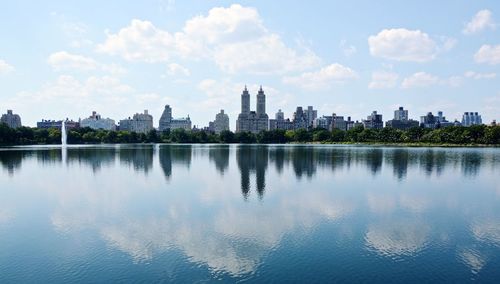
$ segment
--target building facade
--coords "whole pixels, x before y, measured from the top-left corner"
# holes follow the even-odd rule
[[[109,118],[105,118],[103,119],[100,114],[97,114],[96,111],[93,111],[91,116],[80,121],[80,127],[85,128],[83,127],[88,127],[94,129],[115,130],[116,130],[115,120]]]
[[[460,122],[457,121],[453,122],[449,122],[444,115],[442,111],[438,111],[438,115],[436,116],[431,113],[433,112],[428,112],[426,116],[421,116],[420,121],[420,126],[425,128],[429,128],[433,129],[437,128],[453,126],[459,126]]]
[[[313,123],[313,127],[316,128],[330,129],[330,128],[332,121],[332,116],[323,116],[315,119]]]
[[[368,129],[382,129],[384,124],[382,119],[382,115],[377,113],[377,111],[373,111],[371,115],[367,116],[367,119],[362,122],[365,128]]]
[[[166,105],[162,114],[159,121],[159,131],[163,132],[164,131],[178,129],[192,130],[192,123],[190,119],[189,115],[185,118],[175,118],[175,120],[172,116],[172,108],[168,105]]]
[[[334,112],[332,115],[332,121],[329,130],[337,129],[345,131],[346,131],[349,129],[351,129],[354,123],[349,116],[347,120],[344,119],[344,116],[337,116]]]
[[[462,121],[462,125],[465,126],[479,125],[482,124],[482,120],[481,115],[478,114],[478,112],[466,112],[463,114]]]
[[[226,113],[225,115],[223,108],[220,112],[221,113],[216,114],[215,121],[214,119],[213,126],[213,130],[216,134],[220,134],[223,131],[229,131],[229,117]]]
[[[14,114],[12,110],[7,110],[7,113],[2,115],[0,121],[1,123],[5,123],[8,127],[13,128],[17,128],[22,127],[21,120],[20,116],[18,114]]]
[[[246,86],[245,87],[241,95],[241,111],[236,122],[236,132],[247,132],[258,133],[261,131],[269,129],[269,118],[266,112],[266,100],[264,91],[262,89],[262,85],[260,88],[257,95],[257,107],[256,111],[250,111],[250,96]]]
[[[42,121],[37,122],[37,128],[46,129],[54,128],[61,129],[63,120],[57,120],[59,121],[53,120],[46,120],[42,119]],[[79,122],[67,119],[65,121],[65,125],[66,129],[72,129],[79,128],[80,126]]]
[[[406,130],[411,128],[413,127],[417,127],[419,126],[419,122],[415,120],[409,119],[408,114],[408,110],[404,110],[403,106],[398,108],[400,109],[394,111],[394,117],[393,119],[386,122],[386,127],[389,127],[402,130]]]
[[[135,113],[131,119],[130,117],[126,119],[120,120],[119,125],[119,130],[134,132],[139,133],[147,133],[152,130],[153,130],[153,118],[148,112],[148,110],[144,110],[144,113]]]
[[[306,129],[314,127],[314,121],[316,120],[317,116],[317,110],[314,110],[313,106],[309,106],[304,111],[303,107],[299,106],[298,106],[295,111],[293,117],[294,129],[298,129],[302,128]]]
[[[307,121],[307,126],[312,128],[314,120],[317,118],[317,110],[315,110],[314,111],[313,106],[309,106],[308,106],[306,111],[305,109],[305,118]]]
[[[284,119],[284,113],[283,113],[280,108],[276,114],[275,113],[275,118],[269,120],[269,130],[274,130],[278,129],[285,130],[293,130],[294,128],[293,122],[288,119]]]
[[[394,111],[394,120],[405,121],[409,119],[408,114],[408,110],[406,110],[402,107],[399,107],[399,109]]]

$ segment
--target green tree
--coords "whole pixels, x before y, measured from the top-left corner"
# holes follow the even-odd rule
[[[313,132],[313,141],[319,142],[323,142],[327,141],[331,139],[331,135],[329,131],[325,129],[320,129],[318,130]]]
[[[228,130],[223,130],[219,135],[219,141],[222,143],[231,143],[235,142],[235,137],[234,133]]]
[[[312,133],[305,129],[302,128],[300,129],[295,130],[294,137],[293,136],[294,141],[299,142],[308,142],[312,141]]]
[[[239,143],[243,143],[247,144],[252,143],[256,143],[257,141],[256,137],[253,133],[249,132],[239,132],[235,134],[235,141]]]

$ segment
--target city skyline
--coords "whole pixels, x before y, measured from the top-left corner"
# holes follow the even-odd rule
[[[156,127],[165,105],[172,105],[179,116],[190,116],[193,125],[205,127],[222,108],[230,118],[230,128],[233,132],[240,109],[240,93],[246,83],[251,96],[257,93],[261,84],[267,95],[267,112],[271,119],[280,108],[290,119],[297,106],[315,106],[319,116],[335,114],[360,120],[376,109],[387,121],[400,105],[410,110],[410,118],[416,119],[430,112],[444,111],[449,121],[460,120],[464,112],[479,112],[486,124],[500,119],[500,95],[498,69],[500,62],[500,3],[493,1],[470,2],[458,1],[390,3],[386,1],[377,3],[363,2],[363,9],[356,10],[341,2],[318,3],[312,8],[299,2],[290,2],[283,8],[278,3],[213,1],[151,1],[139,3],[123,3],[119,2],[70,4],[60,1],[37,3],[20,1],[4,4],[1,14],[4,24],[0,29],[4,42],[0,48],[0,109],[11,109],[22,117],[23,125],[34,126],[41,119],[85,118],[92,110],[118,121],[148,108]]]
[[[435,128],[455,126],[489,125],[483,122],[480,112],[468,111],[463,112],[462,119],[447,120],[443,111],[430,111],[416,119],[409,115],[409,110],[400,105],[393,113],[393,117],[384,118],[376,109],[365,119],[352,119],[348,114],[344,120],[344,115],[330,114],[319,114],[312,105],[305,108],[298,105],[292,117],[286,117],[280,108],[272,119],[266,112],[266,95],[261,85],[256,96],[256,107],[254,111],[251,110],[250,92],[249,94],[246,84],[241,94],[241,112],[235,120],[236,126],[235,132],[251,132],[256,134],[263,130],[289,130],[322,128],[328,130],[338,129],[346,131],[363,124],[364,128],[381,129],[387,127],[404,130],[414,127]],[[36,123],[36,128],[61,128],[63,120],[71,128],[89,127],[93,129],[116,130],[122,130],[143,133],[147,133],[153,129],[163,132],[168,130],[179,129],[213,132],[217,134],[224,130],[230,130],[230,118],[222,108],[215,116],[215,120],[211,120],[202,125],[192,125],[189,115],[185,118],[172,118],[173,108],[166,104],[156,127],[154,118],[146,108],[142,113],[137,112],[132,115],[119,120],[117,125],[112,118],[104,118],[94,110],[90,116],[83,119],[74,120],[67,117],[61,120],[43,119]],[[2,122],[13,128],[24,126],[21,122],[21,117],[11,109],[1,116]],[[496,120],[492,120],[490,125],[497,125]]]

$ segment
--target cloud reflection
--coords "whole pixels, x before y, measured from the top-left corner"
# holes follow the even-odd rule
[[[413,220],[398,220],[396,221],[379,223],[370,225],[369,226],[365,236],[365,240],[367,248],[374,251],[383,256],[387,256],[392,258],[400,256],[413,256],[426,247],[430,229],[427,224]]]

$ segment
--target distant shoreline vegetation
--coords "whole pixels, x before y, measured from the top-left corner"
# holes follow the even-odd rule
[[[202,131],[187,131],[183,129],[176,129],[171,131],[161,132],[153,130],[146,134],[124,131],[118,131],[96,130],[89,128],[70,129],[67,133],[67,144],[136,143],[259,143],[263,144],[274,143],[345,143],[398,144],[411,146],[454,145],[500,145],[500,126],[473,125],[468,127],[453,126],[436,129],[430,129],[417,127],[406,130],[400,130],[388,127],[381,129],[365,129],[362,125],[346,131],[335,129],[331,131],[319,128],[314,129],[282,130],[263,131],[257,134],[246,132],[234,133],[230,131],[224,131],[219,134]],[[56,128],[46,129],[23,127],[13,129],[4,124],[0,124],[0,145],[4,146],[25,145],[55,145],[61,143],[61,130]]]

